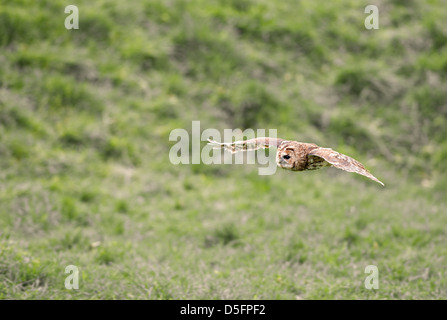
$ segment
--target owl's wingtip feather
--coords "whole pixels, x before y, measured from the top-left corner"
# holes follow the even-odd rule
[[[385,184],[373,176],[375,178],[371,179],[373,180],[380,184],[384,187],[385,187]]]
[[[219,149],[223,147],[223,144],[208,138],[207,141],[208,141],[208,145],[210,145],[214,147],[215,149]]]

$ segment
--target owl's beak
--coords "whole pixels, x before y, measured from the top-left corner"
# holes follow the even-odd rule
[[[277,163],[281,165],[287,164],[286,163],[286,161],[281,157],[280,156],[278,160],[277,158]]]

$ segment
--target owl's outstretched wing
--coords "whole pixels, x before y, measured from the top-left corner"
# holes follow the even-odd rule
[[[266,137],[261,137],[257,138],[243,141],[238,141],[227,143],[222,143],[214,141],[215,140],[208,139],[209,143],[208,144],[213,146],[213,149],[225,149],[233,153],[241,151],[256,150],[262,148],[268,148],[272,146],[277,147],[282,143],[283,139],[272,138]]]
[[[309,152],[309,155],[313,156],[317,156],[323,159],[335,167],[349,172],[354,172],[361,175],[365,176],[372,180],[377,182],[384,186],[384,184],[371,174],[361,163],[354,159],[350,157],[335,151],[329,148],[322,148],[320,147]]]

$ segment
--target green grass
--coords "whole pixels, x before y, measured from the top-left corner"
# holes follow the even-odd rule
[[[447,28],[447,9],[442,1],[379,1],[380,30],[364,29],[366,1],[343,0],[336,3],[255,0],[233,1],[78,1],[80,30],[65,30],[64,1],[0,1],[0,299],[445,299],[447,295],[446,259],[447,255],[445,173],[447,169]],[[385,189],[368,179],[331,168],[313,172],[295,173],[279,170],[272,176],[259,176],[256,165],[171,165],[169,133],[178,127],[191,131],[191,121],[200,120],[202,128],[278,129],[278,137],[316,143],[349,154],[364,163],[386,185]],[[365,266],[376,265],[379,270],[379,290],[365,290]],[[80,272],[79,290],[64,289],[67,265],[76,265]]]

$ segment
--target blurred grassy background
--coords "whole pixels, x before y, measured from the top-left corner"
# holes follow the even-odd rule
[[[65,30],[65,1],[0,0],[0,297],[4,299],[134,298],[139,299],[353,299],[445,299],[447,291],[446,258],[447,253],[445,179],[447,164],[447,9],[442,1],[338,1],[334,3],[311,1],[226,0],[174,1],[75,1],[80,13],[79,30]],[[169,161],[169,133],[176,128],[190,129],[192,120],[200,120],[202,128],[277,128],[279,137],[314,143],[344,152],[361,161],[386,185],[385,189],[365,178],[331,169],[295,174],[280,169],[274,176],[259,176],[257,165],[172,165]],[[65,290],[65,267],[70,264],[80,267],[80,290]],[[377,264],[380,274],[380,290],[364,289],[365,266]],[[366,30],[364,8],[373,3],[380,9],[380,30]]]

